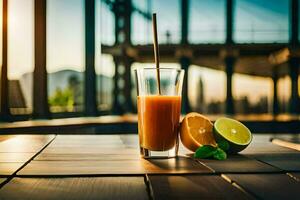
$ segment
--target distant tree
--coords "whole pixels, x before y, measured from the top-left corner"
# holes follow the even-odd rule
[[[56,88],[54,95],[49,98],[49,102],[50,106],[70,107],[72,107],[74,103],[74,100],[72,91],[68,88],[66,88],[63,90],[60,88]]]
[[[71,75],[68,80],[68,88],[72,91],[74,102],[74,106],[78,106],[78,105],[82,104],[82,88],[81,81],[80,81],[78,76],[76,75]]]
[[[71,75],[68,79],[68,85],[64,89],[58,88],[56,88],[55,93],[49,98],[49,102],[50,106],[57,106],[63,108],[61,109],[70,110],[74,110],[74,107],[80,105],[82,102],[82,92],[81,83],[77,75]]]

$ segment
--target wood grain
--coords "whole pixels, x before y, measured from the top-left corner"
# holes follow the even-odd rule
[[[1,153],[0,151],[0,163],[5,162],[23,162],[23,163],[27,161],[32,157],[34,157],[32,156],[36,154],[34,153]]]
[[[23,164],[24,163],[7,163],[3,162],[5,163],[0,163],[0,175],[11,175],[19,169]]]
[[[119,135],[60,135],[42,152],[49,154],[89,154],[122,155],[132,155],[139,156],[139,148],[137,147],[131,148],[124,145]]]
[[[60,199],[70,200],[77,199],[126,199],[130,200],[149,199],[143,177],[99,177],[85,178],[79,177],[81,178],[48,178],[50,179],[42,178],[14,178],[0,190],[0,199],[20,199],[24,200],[29,199],[36,200],[45,199],[43,200]]]
[[[246,149],[241,152],[241,154],[256,154],[263,153],[261,154],[268,153],[294,153],[298,151],[276,145],[270,142],[271,136],[269,135],[265,135],[261,136],[257,135],[254,135],[253,138],[255,138]]]
[[[262,154],[252,155],[252,157],[256,159],[269,164],[276,167],[286,171],[299,171],[300,173],[300,153],[274,153],[272,154]]]
[[[118,154],[113,154],[93,153],[78,153],[74,154],[74,153],[69,154],[59,153],[42,153],[37,156],[34,160],[39,161],[101,161],[128,160],[140,160],[140,155],[136,154],[130,155],[131,154],[126,155]]]
[[[97,174],[143,174],[147,173],[152,174],[161,174],[168,173],[172,174],[193,173],[213,173],[207,167],[188,158],[182,157],[171,159],[164,159],[146,160],[141,158],[138,160],[112,160],[90,161],[32,161],[17,174],[20,175],[74,175]]]
[[[292,178],[285,174],[226,174],[225,176],[231,180],[239,185],[251,194],[255,194],[256,197],[260,199],[300,199],[299,187],[300,189],[300,183]]]
[[[149,175],[149,181],[151,186],[154,199],[183,199],[181,200],[190,199],[252,199],[252,198],[227,182],[219,176],[211,175],[197,175],[189,176],[191,175],[177,176],[169,176],[167,175],[161,176]]]
[[[16,152],[31,153],[35,153],[41,150],[44,146],[50,142],[50,140],[54,138],[54,136],[52,135],[19,135],[17,136],[4,141],[0,142],[0,152]]]
[[[139,149],[135,148],[136,149],[130,149],[109,147],[105,148],[101,147],[84,147],[80,146],[82,147],[51,147],[47,148],[42,152],[44,153],[63,154],[96,154],[94,153],[103,154],[109,154],[128,155],[140,155],[139,153]]]
[[[13,137],[16,137],[13,135],[0,135],[0,142],[4,141]]]
[[[261,162],[254,159],[250,158],[240,155],[229,155],[229,156],[226,160],[218,161],[220,160],[206,159],[196,159],[201,163],[202,163],[218,173],[239,173],[260,172],[279,172],[280,170],[269,165]]]

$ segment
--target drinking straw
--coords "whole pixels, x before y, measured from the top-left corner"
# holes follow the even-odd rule
[[[156,67],[157,71],[156,69],[157,78],[158,90],[160,96],[161,94],[160,80],[159,65],[159,48],[158,43],[157,30],[156,13],[153,13],[152,17],[153,33],[153,38],[154,50],[154,54]]]

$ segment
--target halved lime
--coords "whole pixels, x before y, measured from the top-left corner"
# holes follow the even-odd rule
[[[220,118],[215,121],[213,128],[213,131],[215,138],[218,143],[223,142],[228,142],[229,146],[228,152],[231,153],[236,153],[241,151],[245,149],[250,143],[252,139],[252,135],[251,132],[245,125],[238,121],[228,118]]]

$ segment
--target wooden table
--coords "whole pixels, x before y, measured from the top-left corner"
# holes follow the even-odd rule
[[[9,135],[0,136],[0,199],[131,199],[246,199],[300,199],[300,152],[272,144],[269,140],[272,135],[255,135],[253,141],[249,147],[240,154],[231,156],[225,161],[194,159],[188,156],[190,152],[180,146],[180,156],[175,159],[157,159],[147,160],[140,158],[138,150],[138,140],[137,135],[130,134],[126,135],[117,135],[112,135]],[[294,139],[300,135],[293,135]]]

